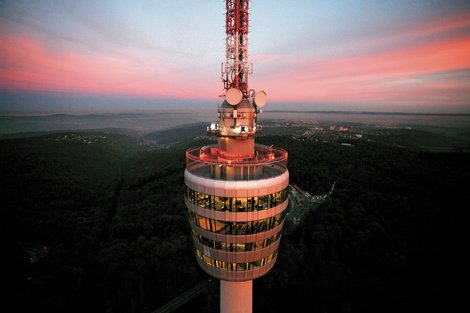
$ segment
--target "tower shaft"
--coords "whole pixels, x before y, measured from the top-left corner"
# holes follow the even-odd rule
[[[240,282],[236,282],[220,280],[220,312],[227,313],[252,313],[252,280],[248,281]]]
[[[266,101],[265,91],[253,92],[248,88],[248,77],[252,68],[248,61],[248,52],[249,0],[226,0],[226,61],[222,66],[222,79],[225,90],[225,100],[218,106],[218,122],[212,122],[207,132],[218,137],[218,143],[198,148],[187,150],[185,176],[186,193],[185,202],[188,212],[196,258],[202,269],[211,276],[220,279],[220,308],[222,313],[252,313],[252,281],[270,271],[276,261],[284,221],[287,213],[289,176],[287,165],[288,154],[284,149],[255,144],[255,136],[258,129],[257,116]]]

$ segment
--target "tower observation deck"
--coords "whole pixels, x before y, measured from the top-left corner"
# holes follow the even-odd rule
[[[186,187],[185,202],[191,227],[191,235],[194,242],[196,259],[203,270],[220,281],[220,300],[221,312],[252,312],[252,280],[266,274],[275,264],[288,203],[289,173],[287,167],[288,154],[285,150],[271,146],[255,144],[254,138],[258,129],[257,118],[266,101],[266,93],[262,91],[256,92],[248,87],[248,76],[251,72],[252,67],[248,60],[248,0],[226,0],[226,61],[222,66],[222,79],[225,91],[225,99],[218,109],[218,121],[211,123],[207,132],[217,137],[217,144],[187,150],[186,157],[185,183]]]

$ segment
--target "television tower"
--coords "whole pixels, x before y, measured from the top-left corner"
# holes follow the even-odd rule
[[[222,79],[225,91],[225,99],[218,109],[218,122],[212,122],[208,129],[208,133],[217,136],[218,144],[187,150],[186,157],[185,183],[186,187],[185,203],[187,207],[196,258],[202,269],[210,275],[220,280],[220,309],[222,313],[243,312],[252,312],[252,281],[268,272],[275,264],[288,203],[289,173],[287,167],[288,154],[285,150],[273,147],[255,144],[254,137],[260,127],[257,123],[257,116],[266,102],[266,92],[260,91],[256,92],[248,87],[248,76],[253,71],[248,59],[249,0],[226,0],[226,61],[222,65]]]

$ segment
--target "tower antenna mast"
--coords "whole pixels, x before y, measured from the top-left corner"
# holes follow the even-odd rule
[[[248,62],[248,43],[249,21],[249,0],[226,0],[226,61],[222,65],[222,80],[224,84],[224,89],[236,88],[242,92],[244,98],[249,98],[248,75],[252,74],[252,64]]]

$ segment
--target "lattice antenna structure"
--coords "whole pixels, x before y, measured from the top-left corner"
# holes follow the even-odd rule
[[[249,0],[226,0],[226,61],[222,65],[222,79],[225,91],[231,88],[236,88],[242,92],[244,99],[249,97],[248,77],[252,72],[252,64],[248,62],[249,5]]]

